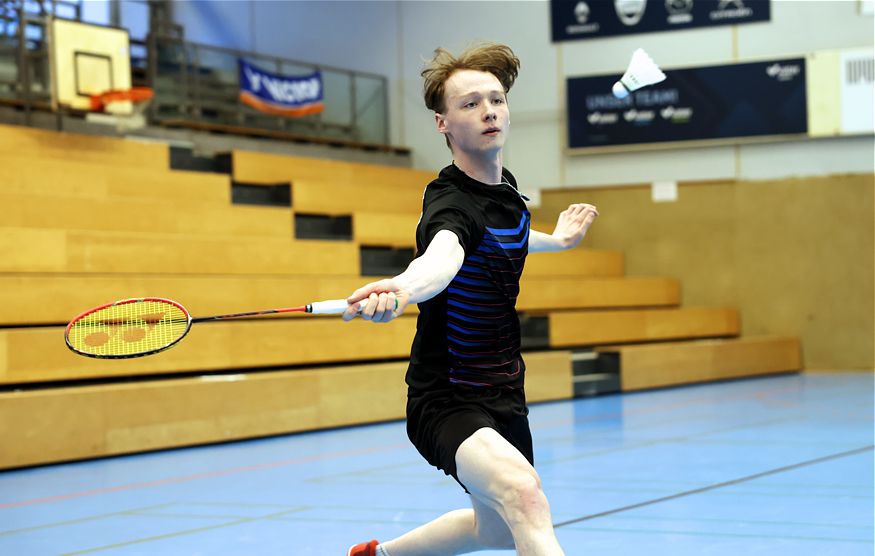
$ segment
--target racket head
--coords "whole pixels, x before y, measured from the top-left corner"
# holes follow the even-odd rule
[[[69,349],[80,355],[104,359],[119,359],[139,357],[156,353],[167,349],[179,342],[190,330],[193,318],[182,305],[170,299],[151,297],[126,299],[92,308],[74,318],[65,328],[65,342]]]

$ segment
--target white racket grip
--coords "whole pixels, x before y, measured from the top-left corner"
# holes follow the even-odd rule
[[[346,311],[349,306],[348,302],[344,299],[338,299],[311,303],[311,314],[340,314]],[[368,298],[358,302],[360,307],[359,312],[367,306]]]

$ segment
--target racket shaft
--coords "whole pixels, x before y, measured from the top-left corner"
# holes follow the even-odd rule
[[[349,306],[348,302],[344,299],[336,299],[317,302],[304,306],[265,310],[260,311],[236,313],[206,317],[200,317],[191,319],[193,323],[217,320],[221,320],[250,317],[295,312],[304,312],[314,314],[340,314],[346,311]],[[367,305],[368,299],[359,302],[361,312]]]
[[[306,312],[306,306],[300,306],[302,307],[283,308],[258,311],[237,313],[213,316],[193,318],[192,321],[193,323],[217,320],[223,320],[241,318],[259,316],[273,314],[277,314],[295,312]]]

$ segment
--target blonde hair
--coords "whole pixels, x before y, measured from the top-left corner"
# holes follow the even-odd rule
[[[420,73],[424,80],[423,91],[425,103],[427,108],[437,113],[442,113],[446,110],[445,87],[446,82],[454,72],[461,70],[473,70],[487,72],[493,74],[502,85],[506,94],[511,88],[518,74],[520,61],[508,46],[494,43],[480,43],[467,48],[457,57],[453,56],[449,51],[443,48],[437,48],[432,59]]]

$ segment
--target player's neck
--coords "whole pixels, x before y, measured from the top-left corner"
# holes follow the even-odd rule
[[[502,153],[499,151],[493,155],[486,157],[481,157],[471,156],[466,153],[460,152],[454,152],[454,164],[467,175],[472,178],[483,183],[490,184],[498,184],[502,182]]]

